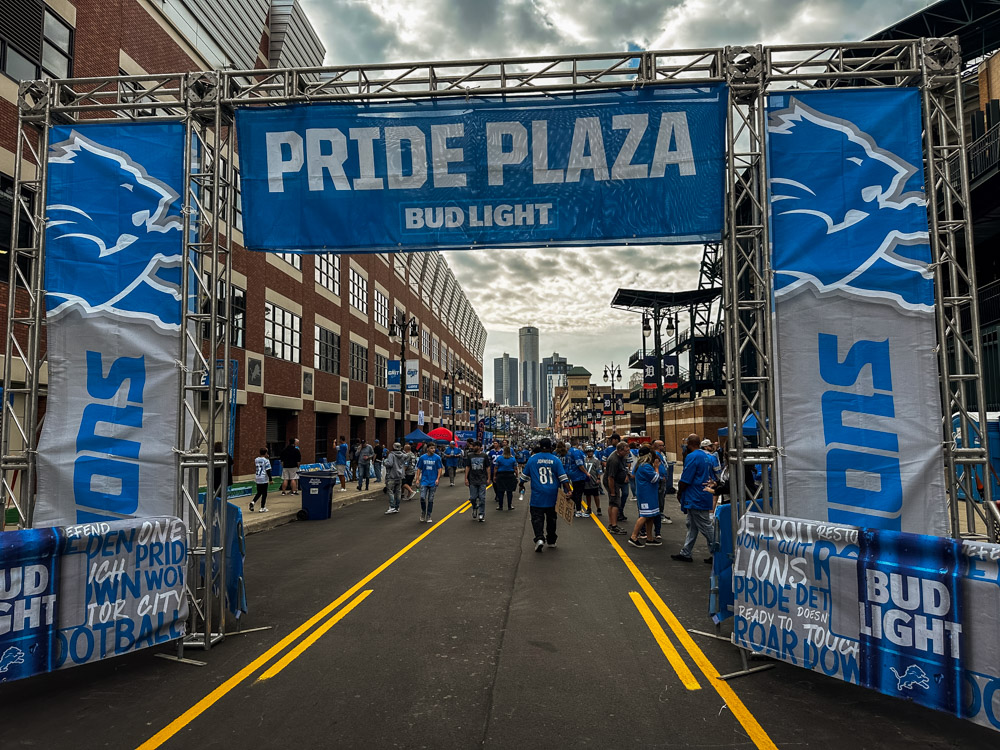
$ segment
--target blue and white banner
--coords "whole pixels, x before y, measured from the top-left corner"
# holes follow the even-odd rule
[[[390,392],[400,392],[401,384],[401,362],[398,360],[389,360],[387,363],[387,390]]]
[[[183,523],[177,518],[157,517],[0,533],[0,683],[124,654],[183,637],[188,610],[184,587],[187,558],[186,532]]]
[[[451,413],[452,409],[452,398],[451,394],[445,393],[443,396],[443,407],[444,413]]]
[[[782,661],[957,715],[993,729],[1000,729],[1000,648],[995,631],[1000,614],[1000,545],[750,513],[743,516],[737,536],[733,574],[734,644]]]
[[[789,92],[768,97],[768,141],[775,313],[781,507],[786,515],[874,528],[944,536],[948,532],[942,451],[941,407],[934,313],[934,289],[924,187],[920,97],[917,88]]]
[[[405,376],[406,393],[418,393],[420,390],[420,372],[419,359],[407,359],[405,362],[406,371]]]
[[[62,526],[175,513],[177,405],[180,378],[182,238],[181,200],[184,166],[184,130],[181,124],[92,124],[52,127],[48,157],[45,276],[49,377],[46,413],[39,444],[37,502],[34,521],[37,526]]]
[[[519,97],[515,99],[478,98],[428,99],[403,103],[308,105],[237,110],[246,247],[259,250],[380,252],[390,249],[403,250],[557,244],[688,243],[720,239],[723,218],[727,90],[721,84],[707,87],[649,86],[619,91]]]

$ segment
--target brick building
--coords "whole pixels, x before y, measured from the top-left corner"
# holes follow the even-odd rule
[[[232,356],[238,363],[235,453],[237,478],[249,476],[259,447],[277,448],[292,436],[299,436],[305,462],[331,454],[337,435],[389,442],[415,427],[422,412],[425,430],[453,424],[453,417],[443,412],[443,397],[454,390],[457,428],[468,427],[468,404],[481,397],[485,330],[445,259],[440,253],[325,255],[267,254],[242,250],[242,214],[233,232],[232,289],[225,291],[232,303]],[[9,247],[15,150],[18,81],[41,77],[106,77],[217,69],[315,66],[322,64],[325,51],[297,0],[235,0],[224,4],[211,0],[125,0],[112,6],[99,0],[0,0],[0,250]],[[400,358],[401,341],[390,339],[390,323],[399,317],[416,318],[418,336],[407,343],[406,357],[420,360],[419,392],[407,399],[405,423],[401,419],[402,398],[386,389],[386,361]],[[0,260],[4,282],[0,294],[6,314],[7,258]]]

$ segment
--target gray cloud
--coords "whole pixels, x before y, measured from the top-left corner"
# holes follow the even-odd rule
[[[327,64],[346,64],[525,56],[642,49],[676,49],[741,44],[834,41],[863,38],[930,4],[930,0],[642,0],[300,0],[327,48]],[[629,354],[642,346],[638,316],[612,310],[608,307],[617,287],[677,290],[696,286],[701,248],[632,247],[450,252],[446,256],[489,333],[485,359],[485,392],[492,397],[492,358],[506,351],[517,354],[517,328],[530,324],[540,327],[542,357],[555,350],[599,376],[606,362],[625,363]]]

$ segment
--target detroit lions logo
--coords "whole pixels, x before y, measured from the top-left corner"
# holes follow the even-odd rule
[[[11,666],[24,663],[24,652],[19,648],[11,646],[4,651],[0,658],[0,673],[6,673]]]
[[[164,330],[178,330],[181,318],[181,238],[182,222],[178,207],[180,195],[173,187],[153,176],[128,154],[102,145],[72,129],[68,139],[49,147],[49,203],[47,207],[46,240],[47,255],[46,306],[50,319],[74,308],[85,315],[106,314],[147,321]]]
[[[901,691],[915,687],[919,687],[925,689],[929,689],[929,677],[918,665],[909,665],[902,675],[893,667],[889,667],[897,680],[897,689]]]
[[[821,295],[834,293],[888,301],[908,311],[933,311],[934,288],[921,169],[879,146],[874,138],[846,120],[825,114],[791,97],[787,108],[770,113],[768,129],[771,153],[770,184],[774,234],[775,296],[790,295],[808,287]]]

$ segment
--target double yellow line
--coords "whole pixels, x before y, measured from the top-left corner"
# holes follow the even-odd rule
[[[220,685],[139,747],[138,750],[153,750],[160,747],[230,692],[257,672],[345,602],[360,594],[312,633],[259,677],[260,681],[273,678],[372,593],[370,589],[362,591],[364,587],[449,519],[469,506],[467,502],[454,510],[404,547],[335,600],[322,609],[248,665]]]
[[[777,750],[776,746],[756,719],[739,698],[726,681],[720,679],[720,674],[694,641],[674,614],[599,519],[592,515],[593,520],[625,564],[643,592],[712,688],[718,693],[759,750]],[[636,592],[630,592],[630,596],[670,663],[677,673],[685,687],[690,690],[701,689],[694,675],[670,640],[642,597]]]

